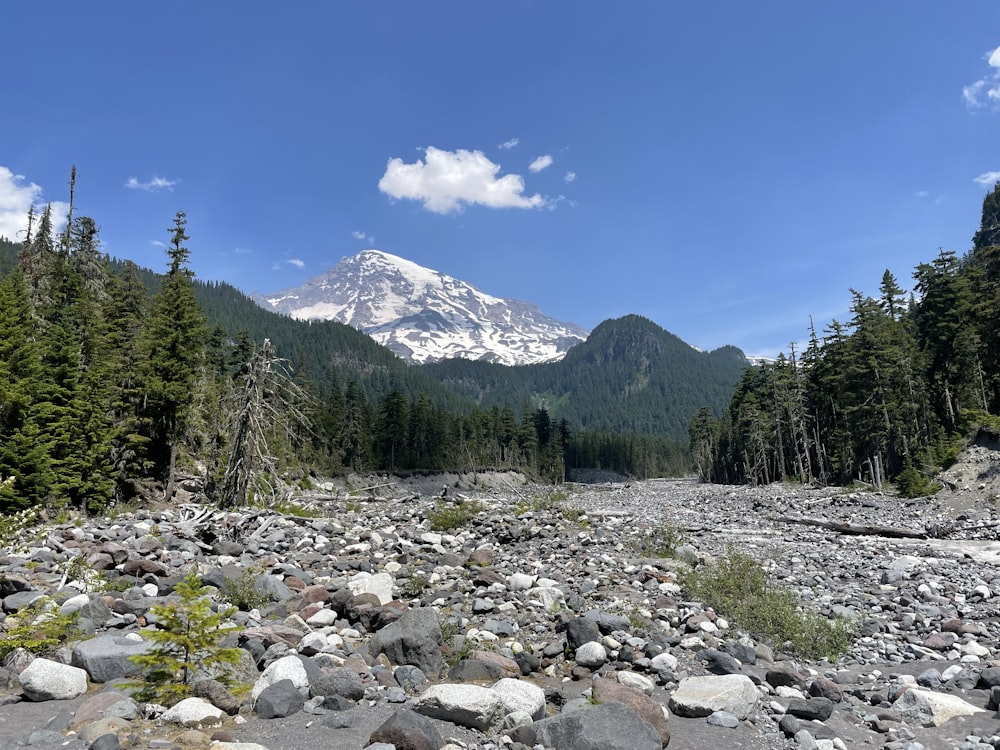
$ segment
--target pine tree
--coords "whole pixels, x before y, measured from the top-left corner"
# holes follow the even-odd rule
[[[186,233],[186,214],[180,210],[176,215],[167,252],[170,262],[166,279],[153,300],[148,322],[142,336],[143,357],[141,378],[149,431],[149,455],[159,475],[165,482],[165,497],[173,496],[178,452],[188,426],[193,389],[203,354],[206,331],[205,317],[195,298],[192,282],[193,274],[188,267],[189,251],[184,244],[189,238]]]

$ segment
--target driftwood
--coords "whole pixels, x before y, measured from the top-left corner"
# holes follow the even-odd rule
[[[868,536],[880,536],[890,538],[901,538],[926,539],[931,536],[926,530],[922,530],[894,527],[863,525],[803,517],[787,516],[770,516],[769,520],[784,523],[811,526],[817,527],[847,535]]]

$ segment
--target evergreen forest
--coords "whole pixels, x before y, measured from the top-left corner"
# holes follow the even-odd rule
[[[979,429],[996,438],[1000,412],[1000,186],[998,182],[983,201],[981,224],[966,255],[942,249],[933,260],[919,264],[913,272],[913,293],[907,296],[890,270],[885,270],[874,298],[852,288],[849,320],[832,322],[820,335],[813,327],[805,350],[780,356],[775,362],[746,370],[721,418],[702,408],[689,425],[692,456],[701,479],[712,482],[761,484],[785,480],[847,485],[857,480],[880,488],[893,480],[903,495],[926,494],[934,490],[933,473],[949,464]]]
[[[171,498],[178,477],[201,476],[207,495],[222,506],[265,501],[278,490],[279,480],[306,482],[310,474],[461,471],[516,469],[542,481],[560,482],[574,468],[603,468],[638,477],[676,475],[691,471],[687,440],[678,430],[704,401],[699,394],[672,415],[668,431],[651,415],[634,429],[557,414],[542,388],[556,392],[556,385],[539,385],[522,373],[487,400],[451,387],[440,372],[408,365],[364,334],[336,322],[299,322],[264,310],[229,284],[198,282],[190,268],[186,215],[178,211],[168,232],[165,273],[156,273],[103,254],[98,224],[90,217],[73,215],[72,204],[65,231],[54,231],[51,208],[29,215],[27,235],[18,243],[0,237],[0,514],[28,508],[68,509],[95,512],[142,497]],[[736,349],[728,374],[713,389],[715,408],[721,410],[745,363]],[[558,399],[563,407],[589,396],[562,388]],[[639,321],[641,329],[670,337],[647,321]],[[623,389],[635,393],[652,378]]]

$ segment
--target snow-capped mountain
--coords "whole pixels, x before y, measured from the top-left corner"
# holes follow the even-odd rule
[[[548,318],[533,304],[494,297],[462,281],[385,252],[370,249],[344,259],[327,272],[305,282],[301,287],[253,297],[262,307],[300,319],[337,320],[365,332],[406,360],[421,363],[457,357],[513,365],[559,361],[570,347],[586,339],[588,331],[578,326]]]

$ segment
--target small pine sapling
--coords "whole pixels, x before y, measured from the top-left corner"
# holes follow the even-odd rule
[[[129,657],[145,671],[145,682],[138,685],[138,697],[145,701],[170,705],[190,695],[196,669],[207,669],[224,664],[236,664],[240,659],[240,649],[219,647],[220,636],[224,634],[223,621],[235,612],[235,608],[229,607],[213,612],[207,586],[202,586],[196,572],[192,572],[174,586],[179,599],[153,606],[151,610],[160,628],[149,632],[145,636],[155,644],[147,653]],[[217,677],[222,682],[226,682],[225,677]]]

